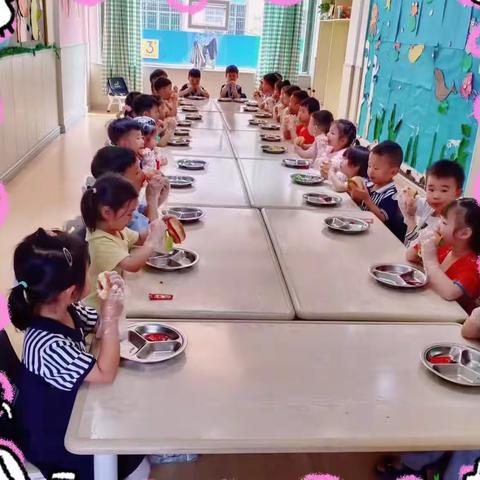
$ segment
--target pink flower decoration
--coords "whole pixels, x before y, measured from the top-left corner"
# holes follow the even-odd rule
[[[341,480],[340,477],[328,474],[309,474],[302,479],[305,480]]]
[[[404,476],[400,477],[396,480],[422,480],[421,478],[414,475],[406,475]]]
[[[469,473],[473,473],[474,471],[474,466],[472,465],[464,465],[460,468],[459,475],[459,480],[463,480],[464,476]]]
[[[181,13],[186,13],[192,15],[201,11],[207,6],[209,0],[200,0],[195,3],[191,5],[182,3],[181,0],[168,0],[168,3],[171,8]]]
[[[4,439],[0,439],[0,447],[4,446],[11,450],[18,458],[24,465],[25,462],[25,458],[23,454],[19,448],[12,441]]]
[[[477,95],[473,103],[473,115],[474,117],[480,125],[480,95]]]
[[[476,58],[480,58],[480,46],[479,42],[480,36],[480,24],[474,24],[470,29],[469,35],[467,41],[466,47],[466,51]]]
[[[478,3],[474,2],[471,0],[457,0],[463,5],[469,7],[473,7],[479,9],[480,7],[480,6]]]

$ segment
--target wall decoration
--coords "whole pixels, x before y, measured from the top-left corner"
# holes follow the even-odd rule
[[[415,63],[420,57],[423,53],[425,48],[425,45],[421,44],[410,47],[409,51],[408,56],[410,63]]]
[[[373,3],[372,7],[369,31],[371,37],[375,37],[377,33],[378,17],[378,5],[377,3]]]
[[[442,70],[437,67],[434,72],[435,80],[435,95],[438,100],[443,101],[452,93],[457,93],[456,87],[454,82],[451,88],[448,88],[445,82],[444,74]]]
[[[474,24],[470,29],[466,47],[466,51],[478,59],[480,56],[480,24]]]
[[[472,92],[473,86],[473,73],[471,72],[466,75],[466,76],[463,81],[460,90],[460,94],[464,99],[468,99],[470,96]]]
[[[480,2],[477,0],[458,0],[460,3],[468,7],[473,7],[479,9],[480,9]]]
[[[0,0],[0,36],[4,36],[7,31],[13,34],[14,30],[13,25],[15,18],[15,11],[13,5],[13,0]]]

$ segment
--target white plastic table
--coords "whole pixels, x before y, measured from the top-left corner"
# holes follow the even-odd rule
[[[225,131],[219,130],[192,129],[190,133],[191,135],[191,142],[189,146],[185,147],[167,146],[166,150],[172,154],[177,155],[193,155],[226,158],[233,158],[233,154],[228,137]]]
[[[347,193],[335,193],[328,182],[318,186],[304,186],[293,183],[290,175],[301,173],[309,173],[319,175],[319,171],[287,168],[282,164],[282,160],[286,156],[282,156],[275,161],[261,161],[253,159],[240,159],[239,163],[252,206],[259,208],[269,207],[276,208],[306,208],[318,211],[334,211],[338,209],[352,209],[358,212],[359,208]],[[313,207],[308,205],[303,198],[304,193],[324,193],[330,195],[335,195],[342,198],[342,203],[337,207]]]
[[[265,142],[261,140],[260,135],[262,133],[280,134],[280,131],[268,131],[257,129],[257,131],[231,131],[228,133],[237,158],[263,159],[277,161],[287,157],[292,158],[299,158],[294,152],[294,148],[292,142]],[[284,154],[274,154],[264,153],[261,147],[262,145],[283,146],[287,148],[287,152]]]
[[[201,121],[192,121],[192,126],[187,128],[198,129],[221,130],[225,130],[225,125],[222,114],[220,112],[208,111],[200,111],[200,113],[203,117]],[[182,112],[178,115],[181,120],[185,119],[186,114]],[[181,128],[186,128],[184,127],[178,127]]]
[[[234,102],[221,102],[216,99],[215,101],[218,111],[220,111],[226,113],[243,113],[243,109],[245,105],[244,103]],[[244,112],[247,113],[249,112]]]
[[[420,355],[425,347],[436,342],[466,342],[461,338],[459,325],[449,324],[362,324],[301,322],[291,323],[264,322],[206,323],[196,321],[173,324],[189,338],[185,354],[166,363],[142,366],[122,365],[113,385],[83,385],[77,396],[65,441],[67,449],[76,454],[95,454],[96,480],[116,480],[116,454],[198,453],[207,454],[313,452],[346,452],[478,449],[478,424],[475,420],[478,412],[479,390],[453,386],[437,378],[420,364]]]
[[[217,104],[216,103],[215,99],[209,98],[211,99],[201,100],[193,100],[187,97],[187,98],[183,99],[190,104],[191,104],[196,107],[202,112],[218,112]],[[181,113],[183,105],[179,105],[178,109]]]
[[[256,118],[254,113],[247,114],[247,112],[241,113],[226,112],[222,115],[229,130],[234,131],[253,131],[264,132],[258,126],[254,126],[250,125],[249,121]],[[270,119],[261,119],[271,123],[277,123]],[[280,133],[278,132],[272,132],[275,133]]]
[[[187,240],[181,245],[198,253],[200,257],[199,263],[190,269],[168,273],[150,269],[146,269],[134,274],[125,274],[127,285],[126,312],[128,317],[153,318],[261,319],[278,320],[293,320],[294,313],[284,281],[259,211],[252,209],[239,209],[205,208],[206,216],[199,223],[186,226]],[[173,301],[149,301],[148,293],[165,293],[174,295]]]
[[[168,205],[216,206],[227,207],[249,207],[250,205],[236,160],[232,158],[220,159],[222,158],[194,157],[190,157],[178,155],[174,155],[167,166],[161,169],[167,175],[174,175],[191,176],[196,180],[192,188],[171,189],[168,200]],[[192,171],[178,168],[177,161],[183,158],[188,159],[196,159],[208,162],[205,170],[199,171]]]
[[[467,313],[455,302],[447,302],[429,288],[405,291],[382,286],[369,276],[369,266],[379,262],[406,263],[404,245],[375,217],[369,232],[358,235],[348,235],[332,232],[324,226],[324,219],[333,212],[321,213],[302,210],[268,209],[263,212],[297,315],[305,319],[356,321],[453,322],[465,320]],[[370,213],[362,213],[367,217],[374,218]],[[361,212],[355,212],[355,216],[362,216]]]

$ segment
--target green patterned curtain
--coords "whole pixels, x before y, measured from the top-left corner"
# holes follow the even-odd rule
[[[123,77],[130,91],[142,91],[142,69],[141,46],[142,33],[140,0],[107,0],[104,5],[104,27],[103,42],[104,86],[108,77]]]
[[[297,81],[300,67],[302,25],[303,17],[303,8],[302,3],[288,7],[282,7],[269,3],[265,2],[263,29],[260,52],[259,64],[257,70],[257,74],[259,81],[266,73],[273,72],[278,72],[293,83]]]

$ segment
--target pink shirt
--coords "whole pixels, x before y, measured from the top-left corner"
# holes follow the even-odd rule
[[[298,155],[303,158],[308,159],[312,161],[312,167],[316,168],[317,161],[322,158],[323,158],[325,150],[328,148],[327,138],[327,134],[321,134],[316,137],[314,142],[309,148],[305,150],[299,146],[295,146],[295,150]],[[318,168],[320,168],[320,163],[318,163]]]
[[[328,146],[324,150],[322,156],[317,158],[315,162],[314,167],[320,169],[323,163],[330,163],[330,168],[335,167],[333,168],[339,169],[341,165],[346,148],[332,153],[332,147]]]

